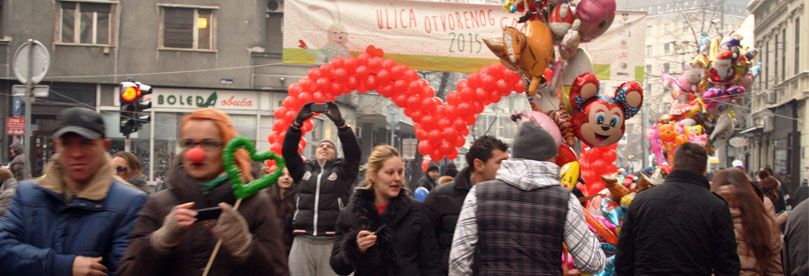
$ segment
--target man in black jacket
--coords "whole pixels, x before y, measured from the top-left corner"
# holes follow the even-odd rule
[[[424,202],[425,206],[429,212],[441,253],[441,266],[444,274],[448,273],[448,260],[456,225],[464,199],[472,186],[478,183],[495,179],[496,173],[502,161],[509,158],[507,145],[497,138],[490,136],[482,136],[474,141],[465,156],[467,166],[456,175],[454,181],[438,187],[429,193]]]
[[[336,275],[331,268],[329,260],[334,241],[336,220],[341,209],[346,205],[359,170],[360,149],[352,129],[346,125],[336,104],[328,102],[325,115],[335,123],[345,157],[337,158],[336,144],[332,140],[324,139],[317,144],[314,160],[304,162],[297,150],[302,133],[301,127],[305,121],[314,115],[311,109],[313,103],[308,103],[302,107],[295,120],[287,131],[282,151],[288,169],[297,187],[296,211],[293,217],[293,231],[295,235],[289,257],[289,264],[291,275]]]
[[[740,264],[731,216],[727,203],[720,197],[710,192],[708,180],[705,176],[707,161],[707,154],[704,148],[692,143],[685,143],[675,152],[674,169],[663,184],[639,193],[630,206],[622,226],[618,243],[615,263],[617,275],[739,275]]]

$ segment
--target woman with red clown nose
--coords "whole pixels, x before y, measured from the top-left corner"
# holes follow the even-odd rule
[[[217,241],[222,240],[222,249],[213,263],[209,275],[259,274],[288,275],[287,259],[282,241],[282,231],[274,209],[265,193],[258,193],[242,201],[237,211],[232,206],[237,201],[223,167],[223,147],[238,134],[229,116],[219,110],[207,108],[197,110],[183,117],[180,126],[179,145],[183,150],[173,163],[167,180],[168,189],[152,194],[139,214],[132,233],[131,242],[124,256],[118,275],[201,275]],[[250,158],[244,150],[233,153],[245,181],[254,179]],[[219,206],[219,211],[212,216],[203,216],[196,210]]]

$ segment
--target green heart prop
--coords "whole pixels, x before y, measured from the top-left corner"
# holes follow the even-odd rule
[[[250,140],[242,136],[239,136],[232,139],[226,146],[223,151],[223,161],[226,172],[230,179],[234,194],[239,199],[243,199],[251,197],[261,190],[275,184],[282,173],[285,163],[284,159],[270,151],[268,151],[256,154],[255,147]],[[252,160],[257,161],[263,161],[271,159],[276,161],[277,167],[273,173],[252,181],[246,185],[242,182],[241,171],[236,164],[234,154],[239,148],[243,148],[248,151]]]

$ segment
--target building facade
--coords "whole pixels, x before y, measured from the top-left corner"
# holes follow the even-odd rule
[[[806,117],[809,111],[806,107],[806,98],[809,94],[809,52],[807,48],[809,40],[806,30],[809,25],[809,0],[754,0],[746,7],[755,17],[756,48],[760,50],[761,74],[753,83],[752,102],[751,127],[745,131],[751,142],[752,161],[756,168],[770,167],[792,192],[801,181],[807,177],[809,158],[806,154],[806,148],[809,144],[809,133],[801,131],[809,126]]]

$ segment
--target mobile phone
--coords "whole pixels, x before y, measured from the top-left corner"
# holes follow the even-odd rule
[[[326,104],[313,104],[310,108],[311,111],[317,113],[326,113],[328,109]]]
[[[199,221],[218,219],[222,211],[220,207],[209,207],[211,208],[207,208],[195,210],[197,212],[196,219]]]

